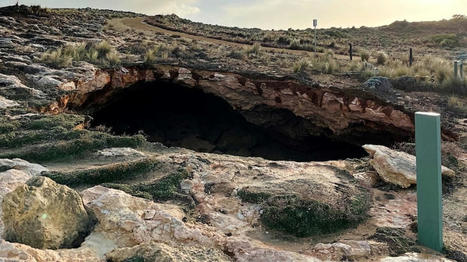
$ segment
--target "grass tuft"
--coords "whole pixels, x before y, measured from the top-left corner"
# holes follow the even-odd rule
[[[64,46],[54,50],[46,51],[40,58],[38,61],[57,68],[70,67],[74,61],[85,61],[90,63],[107,67],[111,67],[119,65],[120,61],[118,53],[115,48],[106,41],[102,41],[97,43],[93,43],[91,42]]]

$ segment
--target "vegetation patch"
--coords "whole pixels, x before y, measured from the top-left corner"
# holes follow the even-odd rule
[[[240,198],[241,200],[245,202],[258,204],[262,203],[271,197],[272,195],[268,193],[264,192],[256,192],[248,191],[248,189],[247,188],[243,188],[237,192],[237,194]]]
[[[114,47],[105,40],[97,43],[90,42],[73,45],[67,45],[54,50],[50,50],[46,52],[40,57],[39,62],[58,68],[68,67],[71,66],[73,61],[85,61],[90,63],[107,67],[112,67],[120,64],[120,61],[118,53]]]
[[[41,175],[48,177],[60,184],[69,186],[88,185],[95,185],[107,182],[111,182],[133,177],[156,169],[160,166],[160,162],[152,158],[141,159],[132,161],[106,165],[96,168],[66,172],[59,172],[55,171],[47,172],[43,172]]]
[[[398,256],[408,252],[419,252],[415,245],[416,245],[415,241],[409,238],[405,234],[405,230],[402,228],[397,228],[384,227],[380,228],[377,228],[376,233],[369,238],[371,239],[386,243],[388,244],[389,248],[389,254],[392,256]]]
[[[435,35],[431,36],[431,41],[441,47],[455,47],[459,46],[460,42],[460,37],[455,34],[437,34],[439,35]]]
[[[28,161],[49,161],[53,160],[66,159],[83,156],[84,154],[105,148],[116,147],[128,147],[135,148],[143,145],[146,141],[143,135],[127,136],[114,136],[106,133],[96,132],[84,131],[79,138],[72,140],[50,142],[50,143],[23,147],[19,150],[9,151],[0,154],[0,158],[21,158]]]
[[[150,65],[155,64],[158,60],[162,59],[166,59],[168,58],[170,53],[170,49],[167,46],[163,45],[156,45],[151,48],[146,49],[144,54],[143,59],[145,65]]]
[[[261,220],[263,224],[270,228],[300,237],[305,237],[314,235],[331,233],[353,226],[357,224],[365,219],[370,206],[368,193],[366,192],[350,199],[348,207],[334,207],[330,205],[313,200],[300,199],[297,195],[275,195],[265,192],[255,192],[251,191],[247,188],[243,188],[238,192],[238,196],[245,202],[254,203],[262,205],[263,212],[261,215]]]
[[[107,187],[121,190],[136,197],[140,197],[156,201],[178,200],[184,202],[188,203],[190,206],[194,206],[194,201],[190,196],[181,193],[180,184],[182,180],[190,178],[191,174],[185,169],[180,169],[151,183],[143,183],[134,185],[111,183],[101,184],[106,187]]]

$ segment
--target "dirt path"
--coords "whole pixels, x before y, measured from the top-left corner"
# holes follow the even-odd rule
[[[155,32],[164,34],[169,35],[177,35],[186,38],[201,41],[209,42],[222,45],[226,45],[243,48],[250,47],[252,45],[217,39],[185,33],[176,31],[169,30],[152,25],[150,25],[144,22],[144,17],[138,17],[136,18],[119,18],[110,20],[109,24],[113,25],[115,30],[123,30],[131,28],[137,31],[146,33],[151,32]],[[298,55],[313,54],[313,52],[304,50],[295,50],[282,48],[270,47],[262,47],[263,50],[274,52],[278,52]],[[349,60],[348,56],[335,54],[334,57],[339,60]]]

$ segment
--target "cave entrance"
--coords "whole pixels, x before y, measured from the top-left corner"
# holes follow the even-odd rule
[[[271,125],[267,126],[255,125],[247,121],[245,117],[252,113],[259,117],[266,111],[250,112],[237,112],[223,99],[198,89],[160,81],[136,84],[114,94],[108,102],[94,112],[92,126],[104,125],[111,128],[115,134],[134,134],[142,131],[147,136],[149,141],[162,143],[167,146],[173,146],[182,147],[202,152],[222,153],[243,156],[255,156],[273,160],[314,161],[333,160],[366,156],[364,151],[360,146],[333,140],[325,136],[299,135],[291,135]],[[290,111],[281,110],[285,112],[275,112],[275,116],[283,128],[290,122],[299,127],[304,120],[293,115]],[[269,116],[263,116],[268,118],[272,113],[268,111]]]

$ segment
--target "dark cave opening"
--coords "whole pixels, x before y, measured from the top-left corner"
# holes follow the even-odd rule
[[[306,125],[305,120],[294,115],[290,111],[284,110],[272,109],[265,106],[260,110],[252,112],[237,112],[223,99],[213,95],[205,93],[200,89],[187,87],[167,82],[156,81],[152,82],[139,83],[113,94],[109,102],[97,109],[93,114],[92,126],[104,125],[111,128],[115,134],[134,134],[141,131],[147,136],[149,141],[162,143],[167,146],[174,146],[186,148],[201,152],[220,153],[243,156],[254,156],[272,160],[313,161],[333,160],[349,158],[357,158],[367,155],[360,146],[345,142],[334,140],[324,135],[316,136],[303,131]],[[253,117],[266,119],[269,124],[256,125],[246,120]],[[300,130],[295,133],[294,129]]]

